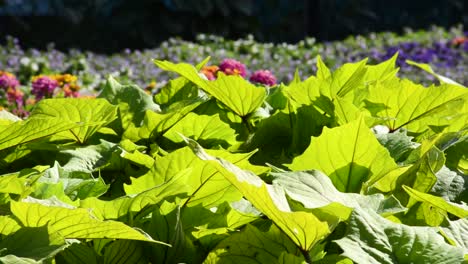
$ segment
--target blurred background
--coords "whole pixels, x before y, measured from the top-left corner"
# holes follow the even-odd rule
[[[307,36],[315,37],[319,41],[338,40],[353,35],[384,31],[402,32],[403,28],[426,29],[432,24],[447,28],[457,24],[463,24],[466,29],[468,21],[467,0],[309,0],[237,0],[233,1],[215,0],[73,0],[0,0],[0,41],[6,42],[4,36],[11,35],[19,38],[24,47],[46,48],[47,43],[54,41],[58,50],[73,48],[84,49],[104,53],[113,53],[127,48],[138,49],[154,47],[171,37],[180,37],[187,40],[194,40],[199,33],[215,34],[230,39],[242,38],[249,34],[253,34],[256,40],[262,42],[284,42],[295,43]]]

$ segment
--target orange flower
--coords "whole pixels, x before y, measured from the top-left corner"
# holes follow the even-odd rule
[[[460,45],[466,42],[468,42],[468,38],[466,37],[457,37],[453,39],[452,42],[453,45]]]
[[[201,73],[205,75],[206,76],[208,80],[215,80],[216,78],[217,72],[219,71],[219,67],[215,65],[210,65],[212,66],[205,66],[201,69]]]

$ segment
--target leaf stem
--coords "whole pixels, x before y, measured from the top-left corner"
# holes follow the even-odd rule
[[[308,252],[308,251],[301,248],[300,250],[304,257],[306,263],[308,264],[312,264],[312,261]]]

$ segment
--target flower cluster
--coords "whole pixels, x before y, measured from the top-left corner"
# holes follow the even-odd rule
[[[18,109],[22,108],[24,104],[23,100],[24,94],[19,88],[20,84],[15,75],[11,73],[4,71],[0,71],[0,102],[4,101],[3,104],[7,105],[11,108]]]
[[[219,67],[215,65],[205,66],[199,71],[209,80],[216,80],[218,72],[222,72],[227,75],[235,75],[240,76],[244,78],[247,76],[247,69],[245,65],[238,61],[234,59],[225,59],[220,63]],[[251,75],[249,79],[251,82],[268,86],[275,86],[277,83],[276,77],[268,70],[258,70]]]
[[[51,77],[47,76],[40,75],[38,76],[33,77],[32,82],[32,89],[31,93],[35,96],[37,100],[41,100],[45,97],[50,98],[53,94],[55,89],[59,86],[57,80]]]
[[[77,77],[73,75],[69,74],[58,74],[56,75],[40,75],[32,77],[32,89],[31,93],[35,96],[36,100],[40,100],[44,98],[44,97],[49,98],[53,97],[59,89],[58,93],[63,93],[63,97],[78,97],[80,87],[77,83]]]
[[[252,74],[249,80],[254,83],[258,83],[263,84],[269,86],[275,86],[277,81],[275,76],[268,70],[258,70]]]
[[[14,74],[4,71],[0,71],[0,105],[1,109],[6,109],[21,117],[26,117],[29,115],[29,111],[36,102],[45,98],[60,97],[76,97],[80,96],[79,92],[80,88],[77,76],[69,74],[41,75],[33,76],[30,83],[31,89],[27,89],[27,86],[21,86],[19,81]]]
[[[77,84],[77,80],[78,80],[77,76],[69,74],[60,74],[58,75],[54,75],[53,78],[54,79],[58,82],[58,86],[62,88],[64,95],[64,97],[78,97],[79,95],[80,86]]]

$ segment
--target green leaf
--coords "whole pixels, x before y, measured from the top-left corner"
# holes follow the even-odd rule
[[[174,64],[167,61],[162,61],[154,60],[155,64],[162,69],[175,72],[186,78],[220,101],[239,116],[244,117],[258,109],[263,103],[266,97],[266,91],[264,88],[258,87],[238,76],[227,76],[221,73],[218,73],[218,78],[214,81],[207,81],[200,77],[198,72],[192,65],[184,63]]]
[[[285,189],[287,195],[293,199],[302,203],[305,208],[311,209],[323,207],[329,205],[334,202],[344,205],[350,208],[364,208],[385,215],[401,212],[405,210],[394,197],[384,198],[383,194],[376,194],[367,196],[353,193],[343,193],[338,191],[333,184],[329,177],[318,171],[300,171],[298,172],[284,172],[278,173],[272,172],[273,180],[273,185],[278,185]]]
[[[450,170],[445,166],[436,173],[437,181],[431,190],[431,194],[441,197],[448,201],[455,202],[464,201],[462,202],[468,203],[468,176],[466,175],[459,174],[456,172]]]
[[[386,149],[380,145],[375,137],[368,127],[364,124],[364,119],[361,118],[350,123],[331,129],[325,128],[319,137],[311,139],[311,143],[302,155],[295,158],[289,168],[295,171],[301,170],[316,169],[321,171],[328,175],[338,190],[342,192],[360,192],[363,185],[366,181],[370,185],[374,182],[382,177],[397,166]],[[366,187],[362,191],[367,192]]]
[[[67,195],[72,200],[83,199],[90,197],[97,197],[103,194],[107,191],[108,187],[102,178],[94,178],[90,173],[77,171],[70,171],[62,167],[56,162],[55,162],[54,166],[44,171],[43,176],[38,179],[32,196],[43,199],[49,198],[55,195],[60,199],[63,195]],[[64,202],[69,202],[69,200],[64,200]]]
[[[13,214],[24,227],[40,227],[46,225],[52,232],[56,232],[65,238],[86,239],[97,239],[101,238],[122,239],[126,239],[137,240],[161,243],[152,239],[142,232],[136,230],[122,223],[113,221],[102,221],[95,218],[88,210],[79,208],[68,208],[53,206],[46,206],[38,203],[16,202],[11,202],[11,210]]]
[[[144,254],[144,249],[139,241],[122,240],[118,240],[113,242],[105,248],[103,264],[141,264],[148,263],[147,258]]]
[[[217,247],[210,252],[204,262],[205,264],[216,263],[242,263],[249,264],[266,263],[279,264],[279,258],[282,257],[284,253],[288,254],[299,255],[301,254],[297,247],[291,241],[288,237],[283,234],[275,225],[271,225],[270,229],[266,232],[262,232],[252,225],[247,225],[246,228],[241,231],[230,236],[217,245]]]
[[[427,88],[413,83],[407,80],[402,80],[399,82],[393,82],[384,84],[379,82],[370,86],[369,95],[367,99],[368,109],[376,116],[390,119],[384,124],[392,131],[405,127],[410,131],[419,133],[427,129],[428,125],[431,125],[435,123],[450,124],[452,118],[457,116],[459,110],[468,99],[468,91],[464,88],[452,85],[432,86]],[[373,109],[368,105],[385,105],[384,111]]]
[[[35,261],[41,262],[51,258],[61,251],[66,247],[65,240],[59,233],[55,232],[45,223],[47,225],[34,227],[23,227],[14,233],[6,237],[0,241],[0,255],[4,255],[0,259],[1,263],[25,263]],[[22,259],[23,262],[15,258]],[[12,261],[13,258],[17,261]]]
[[[28,187],[29,181],[27,178],[23,177],[18,177],[21,175],[18,173],[14,173],[12,174],[0,175],[0,193],[23,194],[28,190]]]
[[[357,263],[381,264],[386,263],[390,264],[397,263],[442,263],[447,264],[463,262],[463,251],[444,242],[443,237],[439,235],[432,229],[428,227],[413,227],[394,223],[372,212],[367,212],[361,209],[355,209],[353,212],[349,221],[347,233],[345,237],[335,241],[344,251],[342,255],[348,257]]]
[[[21,226],[13,217],[6,215],[0,215],[0,234],[3,235],[9,235],[16,232],[17,231],[21,228]]]
[[[62,252],[61,252],[59,256],[63,258],[67,263],[74,264],[97,264],[99,256],[96,253],[92,248],[82,243],[73,243],[72,245],[68,247]],[[125,241],[127,240],[122,240]]]
[[[258,176],[249,171],[243,170],[229,162],[223,159],[214,157],[209,155],[195,142],[187,138],[186,140],[198,157],[215,166],[220,173],[227,179],[259,210],[268,217],[299,247],[304,251],[308,251],[319,241],[323,239],[330,234],[329,224],[321,221],[312,214],[304,212],[292,212],[283,193],[279,190],[270,185],[265,184]]]
[[[146,112],[148,110],[157,112],[161,110],[159,106],[153,102],[151,95],[149,95],[142,89],[135,85],[131,84],[123,85],[118,82],[111,76],[110,76],[107,81],[106,85],[102,91],[99,95],[99,98],[103,98],[110,102],[110,103],[114,105],[118,105],[122,103],[128,105],[128,112],[124,113],[130,116],[130,122],[133,122],[137,126],[139,126],[143,120]],[[123,124],[125,128],[129,124]]]
[[[407,130],[401,129],[393,133],[381,134],[377,134],[376,136],[381,145],[383,145],[390,153],[390,154],[395,161],[403,161],[411,150],[415,149],[418,145],[418,144],[412,141],[413,138],[407,135]]]
[[[164,201],[153,211],[148,225],[145,225],[145,229],[154,237],[159,240],[166,242],[172,245],[172,247],[165,247],[158,245],[154,245],[151,252],[153,256],[151,259],[153,263],[200,263],[202,259],[202,256],[206,254],[201,247],[195,247],[191,236],[184,230],[186,229],[184,219],[181,215],[181,208],[175,203],[171,203]],[[183,251],[183,255],[179,253]]]
[[[102,127],[106,125],[116,118],[116,108],[103,99],[64,98],[60,99],[51,99],[41,100],[36,106],[32,112],[30,117],[31,119],[40,118],[52,118],[64,120],[68,122],[82,123],[86,126],[71,129],[67,132],[61,133],[64,137],[76,140],[80,143],[84,143],[95,133]]]
[[[442,229],[443,235],[447,237],[453,241],[456,244],[454,245],[463,249],[465,254],[468,254],[468,218],[463,218],[465,219],[460,219],[456,221],[448,221],[450,226],[446,227],[442,227]]]
[[[204,98],[191,101],[184,101],[178,102],[172,105],[162,113],[159,113],[151,111],[147,111],[144,119],[143,124],[139,131],[139,137],[144,138],[156,137],[164,133],[196,108],[205,102]]]
[[[322,93],[330,98],[339,97],[343,97],[350,92],[364,85],[363,79],[366,73],[366,65],[367,59],[354,63],[347,63],[343,65],[334,72],[333,72],[330,83],[329,85],[322,86],[321,89]]]
[[[72,122],[64,117],[62,118],[30,118],[25,121],[18,121],[4,127],[0,127],[0,150],[15,146],[36,140],[65,131],[83,126],[83,123]]]
[[[419,63],[410,60],[406,60],[406,63],[410,65],[415,66],[427,72],[435,77],[442,83],[450,84],[459,86],[464,87],[464,86],[448,78],[438,74],[434,72],[434,71],[429,64]]]
[[[320,55],[318,55],[317,58],[317,78],[321,80],[326,80],[331,77],[331,73],[330,71],[322,60]]]
[[[80,207],[92,209],[95,215],[102,219],[108,219],[119,220],[131,223],[135,214],[142,211],[145,207],[156,204],[172,196],[178,195],[183,193],[188,192],[188,187],[185,183],[185,175],[189,175],[192,169],[188,168],[180,171],[170,179],[162,184],[147,186],[143,192],[142,190],[139,194],[132,196],[125,196],[109,201],[100,200],[96,198],[90,198],[80,201]],[[125,215],[128,219],[122,219]]]
[[[195,99],[199,97],[199,90],[196,86],[191,83],[186,79],[181,77],[175,79],[169,80],[169,82],[156,94],[155,99],[156,103],[160,104],[163,109],[172,104],[179,101],[190,100]]]
[[[458,205],[454,203],[448,202],[442,198],[425,193],[420,192],[407,186],[402,186],[405,191],[414,199],[420,202],[427,203],[434,207],[446,212],[450,213],[460,218],[468,217],[468,209],[465,209]]]
[[[465,138],[465,139],[457,143],[453,146],[452,146],[445,151],[446,159],[447,159],[446,164],[447,167],[454,171],[457,171],[466,175],[468,175],[468,154],[465,149],[468,149],[468,138]]]
[[[132,184],[124,186],[126,193],[131,194],[137,193],[147,189],[150,186],[158,185],[169,180],[180,172],[186,169],[191,169],[191,173],[185,174],[185,182],[191,190],[188,192],[189,198],[184,202],[188,206],[193,206],[201,203],[205,206],[210,208],[226,201],[235,201],[240,199],[240,194],[235,187],[220,174],[213,166],[198,159],[188,147],[177,150],[164,157],[157,159],[153,168],[146,174],[138,178],[132,178]],[[220,156],[243,168],[247,168],[253,170],[258,173],[264,173],[269,170],[264,167],[250,165],[248,160],[254,153],[240,154],[233,154],[224,150],[210,150],[211,154]]]
[[[180,136],[180,134],[195,140],[205,147],[208,148],[212,148],[219,146],[226,148],[236,143],[236,132],[226,123],[221,120],[218,114],[210,116],[204,115],[198,115],[194,113],[190,113],[168,130],[163,136],[175,143],[180,143],[184,141]]]
[[[366,68],[367,70],[364,79],[366,83],[372,82],[375,81],[387,81],[388,79],[396,77],[396,74],[399,70],[399,68],[396,68],[396,62],[398,57],[398,53],[395,53],[393,57],[383,62],[376,65],[367,65]]]
[[[104,140],[100,140],[100,144],[96,145],[89,145],[85,147],[79,148],[68,149],[60,151],[60,158],[67,158],[65,164],[61,167],[66,171],[75,171],[86,172],[90,173],[94,171],[100,167],[105,165],[109,160],[112,152],[116,152],[118,148],[117,144],[109,142]]]

